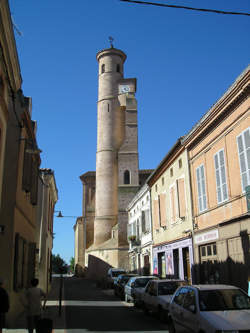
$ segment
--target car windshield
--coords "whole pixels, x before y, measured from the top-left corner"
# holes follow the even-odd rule
[[[239,289],[219,289],[217,290],[204,290],[200,291],[199,296],[199,301],[200,311],[218,311],[233,310],[237,310],[250,309],[250,297],[249,297]]]
[[[179,285],[175,282],[160,282],[158,285],[158,295],[170,295],[174,294],[175,290],[177,289]]]
[[[134,286],[136,287],[134,288],[141,288],[145,287],[149,280],[152,280],[149,278],[139,278],[141,279],[136,279],[135,282]]]
[[[112,274],[113,277],[117,277],[119,275],[124,273],[124,271],[113,271]]]
[[[121,281],[121,283],[125,283],[129,281],[128,280],[132,277],[130,276],[122,276]]]

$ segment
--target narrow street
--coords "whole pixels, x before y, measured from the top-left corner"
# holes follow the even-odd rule
[[[48,302],[48,307],[47,314],[54,319],[54,332],[59,332],[66,331],[67,333],[74,332],[91,332],[95,333],[100,332],[148,332],[153,333],[168,332],[167,326],[159,321],[158,319],[151,316],[145,316],[142,311],[135,309],[132,304],[123,302],[113,295],[113,290],[104,290],[97,288],[94,282],[86,279],[71,277],[63,278],[63,291],[62,312],[60,317],[58,314],[58,299],[60,278],[54,278],[52,289]]]

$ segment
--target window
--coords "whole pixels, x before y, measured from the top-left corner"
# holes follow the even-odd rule
[[[159,191],[158,190],[158,187],[156,183],[155,188],[155,192]]]
[[[130,173],[127,169],[124,173],[124,184],[130,184]]]
[[[250,126],[248,129],[243,132],[237,138],[238,148],[240,167],[241,176],[242,188],[243,192],[245,192],[245,190],[246,186],[250,185]]]
[[[105,64],[102,64],[101,69],[101,73],[104,73],[105,71]]]
[[[170,168],[170,176],[173,177],[173,168]]]
[[[207,209],[206,189],[205,186],[205,178],[204,165],[200,165],[196,170],[196,177],[198,193],[198,200],[199,212],[201,212]]]
[[[116,69],[117,72],[120,72],[120,64],[117,64]]]
[[[217,202],[220,203],[226,201],[228,198],[228,194],[226,178],[225,161],[224,154],[224,150],[222,149],[214,155],[215,170],[216,180],[216,184]]]
[[[209,261],[213,262],[217,261],[217,252],[216,243],[213,243],[209,244],[200,246],[200,252],[201,262],[205,262]]]
[[[179,167],[181,170],[182,166],[182,159],[179,159],[178,164],[179,162]]]
[[[164,187],[164,177],[162,177],[162,184]]]
[[[181,288],[176,292],[173,302],[174,302],[179,305],[182,306],[183,301],[185,297],[188,292],[188,289],[184,287],[182,288]]]

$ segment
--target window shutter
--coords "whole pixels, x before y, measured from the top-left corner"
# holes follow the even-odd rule
[[[31,191],[31,196],[30,200],[32,205],[36,205],[37,204],[38,188],[38,163],[36,159],[34,157],[32,160],[31,180],[32,178]]]
[[[16,233],[15,238],[15,243],[14,260],[14,266],[13,283],[13,287],[14,291],[18,291],[18,268],[19,250],[19,233]]]
[[[206,196],[205,179],[204,166],[202,165],[196,169],[196,176],[198,195],[198,202],[199,210],[200,212],[204,211],[207,207]]]
[[[185,185],[184,178],[181,178],[177,180],[178,192],[179,210],[179,217],[181,217],[181,218],[186,216],[186,208],[185,191]]]
[[[215,154],[214,159],[215,165],[216,185],[217,199],[218,203],[220,203],[228,199],[228,195],[226,179],[225,162],[224,155],[224,151],[222,150]]]
[[[155,229],[159,229],[160,226],[159,221],[159,205],[158,200],[154,200],[153,203],[153,224]]]
[[[25,192],[30,192],[31,190],[31,182],[32,164],[32,154],[28,153],[27,150],[27,149],[31,149],[31,146],[27,140],[25,140],[24,156],[23,163],[23,174],[22,183],[22,187]]]
[[[142,210],[141,220],[142,232],[143,233],[145,233],[146,229],[145,220],[145,211]]]
[[[166,195],[167,194],[164,193],[160,194],[160,214],[161,220],[160,218],[161,226],[166,226],[167,224],[166,207]]]
[[[245,190],[246,186],[250,185],[250,128],[249,128],[241,134],[237,139],[240,167],[241,176],[242,186],[243,193]]]
[[[171,208],[171,218],[172,222],[175,222],[176,220],[176,209],[175,194],[175,189],[174,187],[175,186],[171,187],[170,192]]]
[[[150,229],[150,210],[146,210],[145,213],[145,227],[146,231],[150,231],[151,227]]]
[[[29,242],[28,251],[28,270],[27,279],[27,283],[28,287],[30,285],[30,281],[35,277],[35,273],[36,253],[36,243],[32,243],[34,242],[30,243]]]

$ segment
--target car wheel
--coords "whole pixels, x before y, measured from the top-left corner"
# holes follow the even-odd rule
[[[176,333],[176,332],[173,321],[171,320],[170,320],[168,325],[168,329],[169,333]]]

